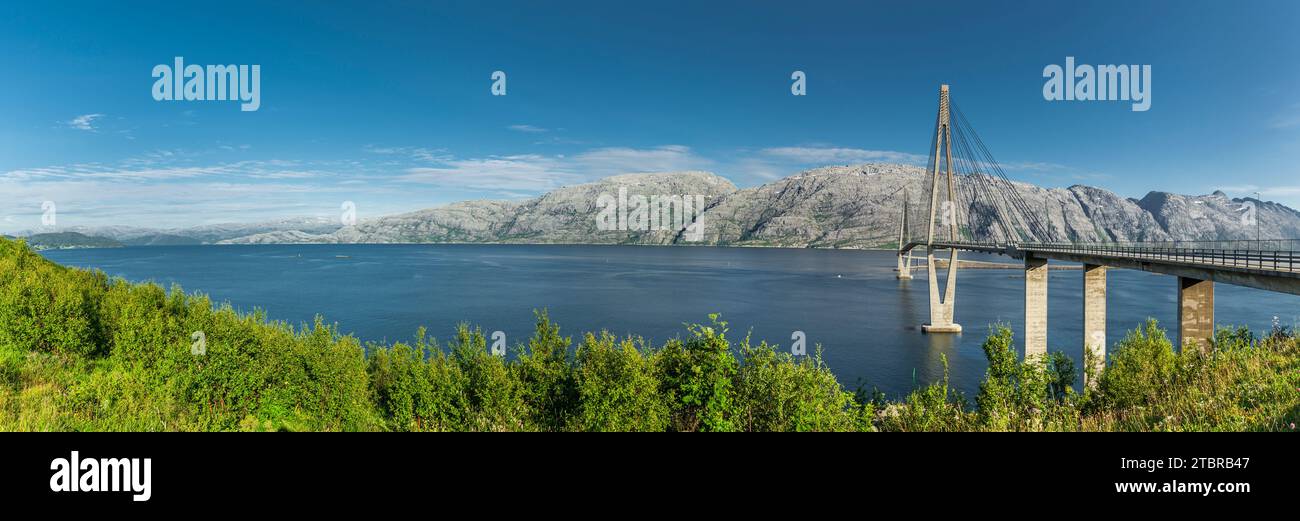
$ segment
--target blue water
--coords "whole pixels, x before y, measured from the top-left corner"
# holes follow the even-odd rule
[[[735,338],[751,335],[789,348],[793,331],[804,331],[810,351],[821,343],[824,358],[846,387],[875,386],[893,397],[942,377],[941,355],[948,355],[952,385],[973,394],[987,366],[980,347],[990,323],[1009,323],[1019,336],[1023,309],[1023,281],[1017,270],[962,270],[959,275],[955,317],[966,328],[962,335],[923,335],[917,327],[928,320],[928,292],[924,270],[912,281],[896,281],[892,252],[783,249],[678,247],[505,245],[259,245],[255,246],[187,246],[47,251],[45,257],[66,265],[98,269],[130,280],[180,284],[188,291],[200,291],[245,311],[262,307],[273,319],[309,324],[317,313],[364,341],[409,340],[422,324],[438,339],[449,339],[459,321],[506,333],[510,345],[526,341],[533,329],[533,309],[546,308],[568,336],[605,329],[620,335],[641,335],[657,344],[684,333],[683,323],[707,322],[709,313],[721,313]],[[1108,340],[1113,343],[1150,316],[1169,326],[1175,320],[1175,277],[1112,269],[1109,275]],[[1216,298],[1218,324],[1246,325],[1259,332],[1270,328],[1275,315],[1287,327],[1300,320],[1300,297],[1218,284]],[[1081,271],[1051,271],[1049,290],[1049,346],[1081,357]],[[964,254],[962,258],[1009,261],[1005,258]]]

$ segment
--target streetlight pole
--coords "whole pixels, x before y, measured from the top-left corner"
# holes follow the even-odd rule
[[[1257,247],[1259,247],[1260,235],[1260,226],[1258,212],[1259,214],[1259,207],[1262,202],[1259,192],[1255,192],[1256,197],[1256,201],[1255,216],[1254,222],[1256,229],[1256,235]]]

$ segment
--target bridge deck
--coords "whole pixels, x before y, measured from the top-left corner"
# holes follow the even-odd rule
[[[952,249],[1006,255],[1020,260],[1028,256],[1039,258],[1140,270],[1203,280],[1209,280],[1300,295],[1300,257],[1295,250],[1249,248],[1250,244],[1227,243],[1217,248],[1207,243],[1182,248],[1175,243],[1113,245],[1109,244],[1063,244],[1041,243],[1008,244],[948,241],[933,243],[935,249]],[[904,247],[904,251],[927,245],[921,243],[911,243]]]

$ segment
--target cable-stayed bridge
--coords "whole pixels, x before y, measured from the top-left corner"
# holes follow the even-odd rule
[[[920,201],[913,201],[908,193],[902,193],[902,218],[899,229],[898,278],[911,279],[913,250],[923,247],[927,261],[931,321],[921,327],[928,333],[956,333],[962,331],[953,314],[957,293],[958,251],[1000,254],[1024,261],[1025,287],[1024,343],[1026,356],[1040,356],[1047,351],[1047,269],[1049,260],[1082,263],[1084,282],[1084,349],[1093,352],[1095,364],[1105,361],[1106,269],[1112,267],[1147,271],[1176,277],[1179,344],[1209,350],[1214,334],[1214,282],[1219,282],[1300,295],[1300,256],[1295,252],[1300,240],[1129,242],[1080,241],[1078,237],[1068,237],[1048,219],[1050,208],[1035,208],[1025,200],[959,109],[951,102],[948,85],[942,85],[927,167],[929,193]],[[935,259],[947,252],[946,276],[941,282]]]

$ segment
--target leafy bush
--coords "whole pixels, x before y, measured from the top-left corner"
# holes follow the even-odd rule
[[[397,343],[390,348],[370,346],[367,366],[371,388],[380,414],[389,428],[396,430],[435,431],[450,431],[463,429],[465,419],[463,413],[467,407],[464,376],[459,367],[435,343],[428,340],[424,329],[417,333],[415,346]]]
[[[910,393],[902,403],[891,403],[884,407],[879,414],[880,429],[887,431],[918,432],[927,431],[962,431],[971,429],[974,421],[965,398],[961,394],[950,389],[949,380],[948,361],[946,355],[941,355],[943,370],[943,381],[930,384]]]
[[[990,364],[976,400],[978,419],[982,428],[994,430],[1045,430],[1063,414],[1069,416],[1074,406],[1070,401],[1073,395],[1072,385],[1076,375],[1073,361],[1062,352],[1055,351],[1045,356],[1018,361],[1014,345],[1013,333],[1007,326],[994,326],[982,347]]]
[[[1104,430],[1295,430],[1292,426],[1300,415],[1300,341],[1288,331],[1275,329],[1264,339],[1258,340],[1245,328],[1226,328],[1216,331],[1213,351],[1206,353],[1193,349],[1176,352],[1167,337],[1153,320],[1143,327],[1130,333],[1116,345],[1109,365],[1101,375],[1098,389],[1086,404],[1087,414],[1082,421],[1082,428]]]
[[[588,333],[577,350],[574,377],[577,410],[572,428],[582,431],[635,431],[644,432],[665,431],[669,425],[669,404],[659,385],[655,367],[657,359],[651,350],[638,346],[631,338],[620,340],[604,331],[599,337]]]
[[[534,428],[541,430],[561,431],[567,429],[567,423],[575,412],[573,408],[578,399],[574,372],[570,366],[568,351],[572,343],[570,338],[561,336],[559,327],[550,321],[548,312],[544,310],[535,313],[536,321],[535,332],[526,349],[520,348],[517,353],[517,363],[512,367],[520,384],[522,396],[529,411],[529,420]]]
[[[464,378],[463,387],[466,396],[465,429],[479,431],[495,431],[522,430],[527,424],[527,411],[520,387],[503,358],[493,355],[488,350],[486,340],[480,328],[472,328],[467,324],[459,324],[457,334],[450,346],[451,357]]]
[[[727,323],[718,320],[718,314],[710,314],[711,325],[692,324],[688,326],[689,337],[686,341],[672,340],[664,348],[661,354],[663,361],[662,385],[674,407],[672,426],[679,431],[732,431],[737,429],[733,420],[737,411],[733,395],[733,387],[739,365],[726,338]]]
[[[873,415],[873,404],[859,405],[854,395],[844,390],[823,360],[819,348],[813,357],[798,358],[788,353],[778,353],[765,342],[754,348],[747,337],[740,346],[742,362],[737,376],[736,395],[737,418],[744,431],[850,431],[870,428]]]
[[[1112,407],[1123,409],[1146,406],[1159,400],[1175,382],[1175,377],[1178,373],[1178,356],[1174,351],[1172,344],[1153,319],[1148,321],[1145,327],[1132,331],[1116,346],[1108,368],[1101,376],[1098,401]]]

